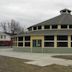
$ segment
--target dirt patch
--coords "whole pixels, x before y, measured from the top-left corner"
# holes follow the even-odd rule
[[[4,56],[0,56],[0,72],[72,72],[72,68],[71,68],[67,66],[57,65],[55,64],[47,66],[42,67],[29,64],[24,63],[24,62],[30,61],[25,59],[21,59],[10,57]]]

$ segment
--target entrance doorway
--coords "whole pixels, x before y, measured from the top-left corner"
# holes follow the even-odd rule
[[[39,40],[33,40],[32,43],[33,47],[42,47],[42,40],[38,39]]]

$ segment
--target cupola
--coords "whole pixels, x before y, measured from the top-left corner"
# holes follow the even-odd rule
[[[71,10],[67,9],[64,9],[59,12],[62,14],[71,14]]]

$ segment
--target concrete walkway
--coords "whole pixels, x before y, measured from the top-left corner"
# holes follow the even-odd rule
[[[26,62],[26,63],[40,66],[44,66],[53,64],[66,65],[64,66],[72,65],[72,60],[61,59],[57,58],[53,58],[52,56],[57,55],[67,55],[65,54],[55,54],[43,53],[45,54],[39,53],[29,53],[19,52],[15,52],[10,48],[11,49],[7,48],[9,49],[0,49],[0,55],[12,57],[23,59],[27,59],[32,61]],[[72,54],[66,54],[68,55],[72,55]]]

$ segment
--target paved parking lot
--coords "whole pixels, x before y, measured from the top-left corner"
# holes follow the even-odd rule
[[[3,56],[16,57],[16,58],[21,58],[21,59],[28,59],[28,60],[31,60],[31,61],[25,63],[28,63],[28,64],[38,65],[38,66],[46,66],[46,65],[50,65],[50,64],[59,64],[59,65],[65,65],[65,66],[72,65],[72,60],[60,59],[59,58],[54,58],[52,56],[54,56],[54,55],[61,55],[61,54],[50,54],[50,53],[25,53],[25,52],[15,52],[15,51],[14,52],[12,48],[9,49],[8,47],[7,49],[0,49],[0,55],[3,55]],[[66,54],[62,54],[62,55],[66,55]],[[70,53],[69,55],[71,55]],[[67,54],[68,55],[68,54]]]

